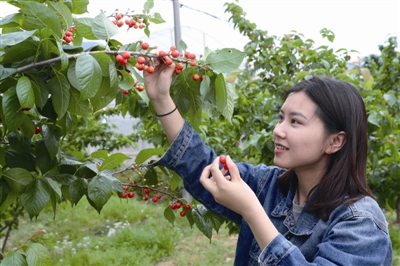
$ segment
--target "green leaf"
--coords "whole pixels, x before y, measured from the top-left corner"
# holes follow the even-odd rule
[[[14,203],[17,198],[17,194],[11,191],[10,190],[7,194],[6,198],[0,205],[0,215],[4,213],[9,207],[10,205]]]
[[[3,172],[3,176],[4,178],[11,190],[17,194],[21,194],[29,183],[33,181],[33,178],[30,172],[25,169],[21,168],[11,168]]]
[[[46,28],[48,27],[54,35],[55,37],[60,38],[62,37],[62,32],[59,18],[57,17],[56,13],[45,5],[44,4],[31,1],[20,1],[21,7],[20,12],[24,14],[23,27],[28,30],[33,30]]]
[[[92,28],[93,33],[98,39],[103,40],[107,40],[111,39],[111,37],[117,34],[118,30],[108,17],[102,12],[93,19]]]
[[[378,127],[382,126],[381,125],[381,122],[382,118],[376,111],[372,110],[368,116],[368,122],[377,126]]]
[[[27,262],[24,256],[20,253],[15,251],[16,252],[11,252],[7,253],[0,264],[0,266],[28,266]]]
[[[180,40],[179,43],[180,46],[183,51],[186,51],[187,49],[187,44],[182,40]]]
[[[112,194],[112,183],[109,179],[101,175],[96,177],[89,183],[88,192],[88,196],[91,201],[95,204],[96,210],[100,213],[101,210],[111,196]]]
[[[29,266],[50,266],[54,265],[52,260],[50,254],[49,250],[41,244],[37,243],[29,243],[26,248],[24,248],[26,255],[26,260]]]
[[[219,74],[218,74],[215,80],[215,97],[217,105],[218,110],[221,112],[223,112],[227,103],[227,89],[225,79],[223,74],[221,73]]]
[[[35,29],[30,31],[14,32],[10,33],[2,34],[0,40],[0,47],[1,49],[6,47],[7,46],[12,46],[22,42],[31,37],[37,30]]]
[[[119,72],[122,76],[122,80],[119,82],[119,86],[121,90],[128,90],[132,88],[135,82],[132,76],[124,70],[123,70]]]
[[[223,49],[214,51],[209,54],[206,59],[206,63],[210,68],[216,72],[223,73],[229,73],[233,71],[238,68],[241,64],[245,56],[245,53],[233,48],[225,48]]]
[[[153,168],[148,168],[148,169],[144,176],[145,181],[145,185],[149,185],[149,186],[153,185],[157,185],[158,184],[158,180],[157,171]]]
[[[144,13],[145,13],[149,10],[151,10],[154,6],[154,0],[147,0],[144,4]]]
[[[92,106],[94,111],[100,110],[100,109],[105,107],[115,99],[117,91],[118,91],[118,86],[112,85],[109,84],[114,81],[110,80],[110,79],[111,78],[115,79],[114,72],[110,78],[106,77],[103,77],[101,85],[99,90],[96,95],[92,98],[91,97],[90,102]],[[111,76],[111,71],[110,74]]]
[[[295,78],[295,81],[298,82],[298,81],[303,79],[305,76],[309,74],[309,72],[305,71],[301,71],[299,72],[298,72]]]
[[[80,200],[83,196],[83,195],[87,194],[88,187],[88,183],[86,179],[82,178],[77,178],[76,180],[72,181],[69,187],[69,193],[72,200],[72,203],[76,205]]]
[[[155,12],[152,17],[151,15],[149,18],[149,19],[152,23],[156,24],[160,24],[165,22],[165,21],[161,16],[159,13]]]
[[[207,224],[207,223],[200,213],[196,209],[192,209],[192,213],[194,221],[199,230],[211,241],[212,235],[212,227]]]
[[[92,30],[92,28],[93,18],[74,18],[74,24],[76,28],[76,32],[83,37],[88,40],[98,40],[98,39],[94,34]]]
[[[174,223],[176,216],[175,214],[169,205],[164,209],[164,216],[173,226],[174,224]]]
[[[73,181],[77,179],[74,175],[70,174],[50,174],[49,177],[50,177],[58,183],[65,186],[69,186]]]
[[[121,164],[126,160],[131,158],[122,153],[115,153],[111,155],[104,160],[101,166],[103,170],[105,170],[110,169],[110,170],[114,169]]]
[[[163,155],[164,153],[165,152],[161,149],[157,148],[147,148],[149,149],[144,149],[139,152],[135,159],[135,163],[139,165],[143,163],[151,157],[154,156],[159,155]]]
[[[34,106],[35,100],[34,92],[29,78],[25,76],[19,78],[17,83],[16,90],[17,95],[20,103],[21,108],[31,108]]]
[[[38,108],[43,108],[45,105],[48,99],[49,95],[49,89],[47,85],[43,79],[39,76],[35,75],[30,75],[31,84],[35,95],[35,103]]]
[[[37,217],[47,204],[50,199],[50,189],[48,184],[45,180],[41,179],[36,179],[27,185],[24,193],[22,194],[21,199],[22,204],[28,213],[30,218]]]
[[[71,94],[70,101],[68,107],[68,111],[72,114],[82,116],[84,117],[88,115],[91,110],[90,111],[89,101],[88,99],[84,100],[81,100],[81,95],[79,91],[74,88],[70,89]]]
[[[89,54],[83,53],[78,56],[75,68],[76,74],[77,79],[79,84],[79,88],[76,88],[80,91],[82,100],[85,100],[94,96],[95,96],[101,85],[102,77],[102,72],[100,67],[97,61]]]
[[[68,108],[69,103],[70,99],[70,84],[64,75],[54,70],[55,76],[51,78],[48,82],[48,86],[50,90],[51,95],[51,99],[53,103],[54,110],[57,114],[58,118],[61,119],[65,114]]]
[[[50,7],[55,11],[61,22],[64,27],[68,29],[73,23],[72,18],[72,14],[70,10],[64,3],[60,2],[54,2],[50,1],[49,3],[48,1],[49,7]]]
[[[384,94],[383,97],[387,103],[388,103],[390,107],[392,107],[396,104],[397,100],[396,96],[394,92],[395,91],[389,91],[389,92]]]
[[[44,140],[51,159],[55,158],[58,152],[60,147],[58,142],[59,138],[59,133],[57,128],[53,126],[45,124],[43,124],[42,127],[42,135]]]
[[[24,115],[20,107],[19,101],[16,93],[16,89],[17,88],[13,87],[7,90],[7,91],[3,93],[2,106],[3,104],[3,111],[5,118],[5,122],[7,125],[9,131],[12,131],[17,129],[23,123]]]
[[[0,80],[3,80],[17,72],[17,68],[4,68],[3,65],[0,65]]]
[[[108,151],[106,150],[100,150],[92,152],[90,156],[93,158],[99,158],[104,159],[108,158]]]
[[[50,178],[45,178],[45,179],[48,183],[52,189],[58,196],[60,198],[62,198],[61,185],[60,183],[59,185],[59,183],[55,181]]]
[[[29,39],[22,42],[14,45],[8,48],[5,53],[1,64],[5,64],[19,62],[25,60],[30,57],[36,55],[38,48],[38,44]]]
[[[227,92],[227,102],[225,107],[222,113],[225,118],[229,121],[231,120],[234,110],[235,105],[235,101],[238,97],[235,91],[235,88],[233,84],[232,83],[228,83],[226,84]]]
[[[83,14],[87,12],[88,12],[87,7],[89,3],[89,0],[72,0],[72,13],[77,14]]]

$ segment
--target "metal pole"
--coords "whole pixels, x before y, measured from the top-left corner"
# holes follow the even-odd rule
[[[173,2],[174,20],[174,35],[175,45],[178,51],[182,51],[179,43],[181,40],[182,39],[181,34],[180,14],[180,7],[179,0],[172,0]]]

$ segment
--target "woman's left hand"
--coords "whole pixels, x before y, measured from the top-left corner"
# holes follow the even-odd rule
[[[200,180],[202,184],[213,196],[216,202],[221,204],[235,212],[241,215],[245,218],[249,215],[253,215],[258,209],[260,203],[254,192],[241,178],[238,168],[229,156],[226,156],[226,164],[229,170],[229,175],[225,176],[227,170],[220,169],[219,156],[214,160],[212,164],[208,165],[203,171]]]

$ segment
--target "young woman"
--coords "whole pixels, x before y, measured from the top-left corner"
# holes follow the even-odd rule
[[[287,92],[285,101],[279,113],[280,118],[274,130],[274,166],[256,165],[233,162],[230,157],[226,156],[227,171],[221,166],[219,158],[211,148],[203,144],[199,136],[180,114],[170,96],[169,91],[174,67],[158,62],[154,74],[145,74],[146,91],[159,117],[171,146],[166,153],[156,164],[165,166],[174,170],[183,178],[185,187],[194,198],[213,211],[240,225],[240,231],[236,250],[235,265],[392,265],[392,249],[385,216],[373,198],[366,179],[367,137],[367,121],[364,103],[356,88],[347,83],[324,77],[314,77],[309,80],[300,82]]]

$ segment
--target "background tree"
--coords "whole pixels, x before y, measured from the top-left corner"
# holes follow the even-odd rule
[[[181,113],[197,130],[205,142],[215,148],[217,154],[230,154],[235,160],[271,164],[273,153],[272,133],[285,90],[301,80],[316,75],[332,76],[353,83],[363,95],[368,114],[369,138],[368,179],[382,207],[396,208],[399,214],[399,105],[399,55],[396,38],[390,38],[381,48],[382,55],[371,56],[353,64],[349,63],[351,50],[344,49],[334,50],[328,46],[315,46],[314,41],[294,31],[280,36],[272,36],[247,19],[241,7],[234,3],[225,3],[226,9],[235,28],[250,39],[243,52],[228,48],[215,51],[206,49],[201,57],[190,52],[184,41],[180,43],[185,53],[178,56],[172,46],[164,51],[140,41],[124,44],[112,38],[121,26],[129,31],[137,28],[150,36],[151,23],[163,23],[161,14],[150,14],[154,1],[147,1],[141,13],[130,12],[106,14],[102,12],[94,18],[73,18],[74,14],[86,13],[87,1],[37,1],[9,2],[20,8],[18,13],[9,15],[0,21],[2,31],[0,47],[0,117],[2,122],[0,133],[0,200],[1,236],[7,237],[9,230],[18,227],[18,215],[26,211],[31,218],[37,218],[46,205],[51,205],[55,214],[57,203],[67,200],[76,205],[84,196],[99,213],[110,197],[115,195],[157,202],[160,195],[165,206],[164,217],[173,224],[177,215],[185,216],[191,226],[196,225],[210,240],[213,230],[217,231],[227,221],[194,202],[187,210],[178,192],[182,185],[180,177],[165,168],[153,168],[150,163],[169,146],[153,108],[144,91],[141,71],[151,70],[151,65],[142,65],[142,57],[160,57],[177,65],[171,89],[171,94]],[[45,248],[36,243],[25,242],[22,252],[10,252],[2,262],[41,261],[45,266],[50,260]],[[112,125],[97,123],[110,115],[130,116],[140,119],[129,137],[112,132]],[[135,159],[135,164],[126,168],[121,166],[128,156],[114,151],[127,145],[134,145],[137,140],[148,140],[155,148],[142,150]],[[105,44],[83,49],[82,44],[84,40],[103,40]],[[333,43],[335,34],[324,28],[320,34]],[[99,148],[91,154],[85,150],[89,146]],[[236,232],[237,226],[228,223],[231,232]],[[116,107],[104,109],[114,100]]]

